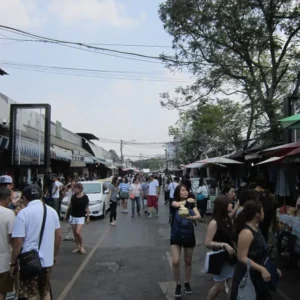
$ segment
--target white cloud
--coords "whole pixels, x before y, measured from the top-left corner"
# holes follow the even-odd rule
[[[136,19],[131,18],[126,14],[126,10],[124,5],[118,4],[116,0],[54,0],[49,4],[49,9],[57,16],[62,20],[66,22],[71,23],[79,21],[82,21],[106,24],[118,27],[123,26],[135,26],[141,23],[145,17],[144,12]]]
[[[16,27],[23,28],[21,29],[37,26],[41,23],[43,19],[39,13],[37,7],[37,0],[0,0],[0,16],[1,24],[8,26]]]

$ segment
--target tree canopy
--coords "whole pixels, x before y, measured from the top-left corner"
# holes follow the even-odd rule
[[[216,103],[216,98],[227,98],[240,100],[249,113],[247,137],[249,140],[255,121],[259,119],[264,131],[271,130],[274,141],[278,136],[278,121],[282,111],[281,106],[283,97],[291,93],[299,68],[300,47],[300,8],[296,0],[166,0],[160,5],[159,14],[165,29],[173,38],[174,55],[161,55],[162,59],[170,69],[188,70],[193,73],[195,80],[193,84],[185,87],[178,87],[176,91],[177,96],[172,98],[168,93],[162,94],[162,104],[168,108],[177,108],[193,104]]]
[[[188,163],[200,159],[201,153],[207,150],[207,147],[214,146],[225,148],[241,149],[243,146],[243,132],[247,130],[247,119],[249,118],[247,112],[241,105],[233,101],[226,99],[220,99],[222,100],[217,100],[215,104],[209,103],[200,105],[200,104],[180,114],[180,117],[176,125],[169,128],[169,134],[179,141],[177,157],[178,159],[177,165],[181,162]]]

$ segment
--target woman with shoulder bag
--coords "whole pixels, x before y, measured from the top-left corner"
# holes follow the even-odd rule
[[[136,177],[133,184],[131,184],[130,189],[130,194],[132,213],[132,219],[135,215],[135,207],[136,205],[138,217],[139,215],[140,217],[140,207],[141,209],[140,200],[142,192],[141,183],[140,185],[139,179],[140,178]]]
[[[236,262],[236,258],[235,245],[233,233],[233,226],[232,221],[229,215],[230,205],[230,200],[227,196],[223,195],[219,195],[216,199],[214,203],[214,208],[211,220],[208,226],[205,240],[205,244],[207,248],[215,250],[226,250],[227,252],[225,257],[219,274],[214,275],[215,284],[210,290],[207,297],[207,300],[212,300],[216,298],[220,292],[225,291],[225,283],[230,290]]]
[[[271,283],[278,280],[282,273],[276,268],[274,273],[267,269],[268,267],[266,263],[269,256],[264,238],[259,228],[259,224],[263,221],[264,215],[262,205],[259,201],[251,200],[245,203],[242,210],[235,221],[235,229],[238,236],[237,256],[238,262],[234,274],[230,300],[238,300],[241,292],[246,299],[267,300],[272,299],[271,292]],[[250,264],[250,279],[257,295],[249,294],[249,289],[244,289],[240,284],[246,273],[248,261]]]
[[[129,198],[129,194],[130,184],[129,185],[128,180],[125,176],[124,178],[123,176],[122,181],[119,186],[120,197],[123,209],[122,212],[123,213],[127,214],[128,212],[127,206],[127,202]]]

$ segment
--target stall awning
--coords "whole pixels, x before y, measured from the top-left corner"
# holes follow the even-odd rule
[[[72,160],[70,164],[70,167],[86,167],[86,163],[82,161],[78,161]]]
[[[268,164],[269,163],[278,162],[282,160],[284,158],[282,157],[273,157],[271,158],[270,158],[261,162],[257,163],[256,165]]]
[[[206,164],[197,162],[193,162],[195,163],[191,163],[189,164],[184,166],[184,168],[202,168],[206,166]]]
[[[297,148],[300,148],[300,143],[298,142],[293,142],[295,143],[291,143],[282,145],[275,147],[271,147],[273,148],[266,149],[260,152],[262,155],[269,156],[283,156],[287,154],[293,150]]]
[[[70,150],[63,149],[59,147],[55,146],[54,146],[50,149],[51,151],[51,158],[53,159],[65,161],[71,161],[72,159],[72,151]],[[52,153],[53,151],[53,155]]]
[[[234,160],[223,157],[212,157],[214,158],[210,158],[204,159],[199,161],[199,163],[210,164],[225,164],[223,165],[230,164],[242,164],[244,163]]]
[[[281,124],[284,129],[300,129],[300,114],[295,114],[297,115],[293,115],[280,120]]]

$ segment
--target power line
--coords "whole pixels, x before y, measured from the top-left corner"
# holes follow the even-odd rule
[[[144,71],[133,71],[115,70],[95,69],[79,68],[71,67],[53,66],[36,64],[32,64],[20,62],[10,61],[0,61],[1,64],[10,67],[31,69],[46,70],[51,70],[67,72],[77,72],[98,73],[102,73],[110,75],[110,74],[127,75],[131,76],[136,75],[140,75],[154,77],[163,77],[164,79],[169,78],[171,79],[176,78],[186,78],[181,75],[177,75],[171,76],[169,75],[165,76],[164,74],[156,72],[153,73]]]
[[[108,46],[117,47],[131,47],[150,48],[172,48],[172,46],[162,45],[155,45],[137,44],[125,44],[107,43],[102,43],[90,42],[86,42],[83,44],[90,45]],[[1,41],[1,39],[6,40],[12,40],[18,42],[38,42],[43,43],[46,41],[31,39],[20,39],[7,37],[5,38],[0,38]]]
[[[93,45],[80,42],[76,42],[63,40],[52,38],[47,37],[34,34],[15,28],[7,26],[1,25],[0,26],[1,29],[6,31],[15,33],[19,35],[28,36],[39,40],[45,42],[52,43],[60,45],[83,47],[89,49],[104,51],[113,53],[117,54],[121,54],[130,56],[134,56],[142,58],[146,58],[156,60],[161,60],[161,58],[157,56],[154,56],[148,55],[132,52],[123,51],[107,48],[102,47],[94,46]]]

